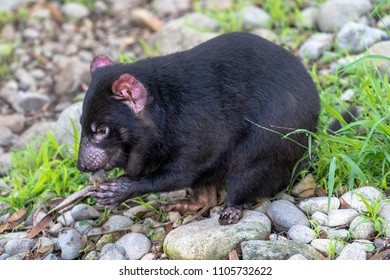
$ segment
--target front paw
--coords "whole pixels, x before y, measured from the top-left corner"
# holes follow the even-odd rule
[[[123,180],[113,179],[114,180],[109,180],[99,184],[96,190],[92,195],[96,200],[97,203],[104,205],[112,209],[116,207],[121,203],[131,197],[135,195],[135,191],[133,190],[131,182],[123,182]]]

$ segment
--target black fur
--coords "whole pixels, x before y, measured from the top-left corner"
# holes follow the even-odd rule
[[[84,171],[95,171],[99,169],[109,169],[118,166],[126,168],[126,175],[101,186],[101,192],[96,195],[99,202],[109,205],[115,205],[134,195],[150,192],[162,192],[208,185],[225,185],[228,191],[224,206],[231,209],[260,196],[272,196],[289,184],[293,167],[305,152],[308,140],[305,134],[294,134],[285,140],[281,136],[297,129],[316,130],[320,106],[317,90],[309,74],[297,58],[283,48],[257,36],[245,33],[230,33],[219,36],[192,49],[165,56],[141,60],[131,64],[116,64],[96,69],[92,75],[92,81],[85,98],[81,119],[82,133],[78,167]],[[144,109],[136,114],[120,101],[113,98],[111,86],[123,73],[129,73],[144,85],[148,93],[148,101]],[[96,133],[91,130],[92,124],[96,127],[109,127],[109,133],[100,140],[96,140]],[[87,153],[95,153],[92,149],[99,150],[94,157],[88,157]],[[105,159],[100,159],[102,154],[106,155]]]

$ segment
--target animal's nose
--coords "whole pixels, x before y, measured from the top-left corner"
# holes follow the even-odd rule
[[[77,164],[77,168],[81,171],[83,172],[87,172],[88,170],[87,165],[82,162],[79,160]]]

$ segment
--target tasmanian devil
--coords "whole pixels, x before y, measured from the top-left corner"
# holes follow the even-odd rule
[[[220,225],[237,223],[242,216],[242,205],[260,196],[271,196],[288,185],[295,165],[307,150],[308,140],[304,133],[291,133],[298,129],[316,131],[320,105],[317,90],[308,72],[298,59],[283,48],[260,37],[246,33],[231,33],[221,35],[189,50],[159,57],[144,59],[128,64],[113,64],[110,59],[102,55],[95,57],[90,66],[92,80],[85,97],[80,121],[82,126],[78,163],[78,168],[85,172],[94,172],[101,169],[108,170],[117,167],[125,167],[125,175],[115,179],[107,180],[99,185],[94,195],[98,203],[113,207],[133,196],[151,192],[164,192],[191,187],[194,192],[193,199],[168,206],[167,210],[192,211],[217,205],[216,188],[224,185],[227,190],[223,210],[219,219]]]

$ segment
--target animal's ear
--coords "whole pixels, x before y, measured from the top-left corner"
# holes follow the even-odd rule
[[[121,100],[126,104],[136,113],[137,113],[144,109],[147,99],[147,92],[144,86],[136,78],[129,74],[123,74],[112,84],[112,91],[117,99]]]
[[[90,72],[91,74],[98,68],[114,64],[112,62],[107,56],[103,55],[97,55],[92,61],[90,65]]]

